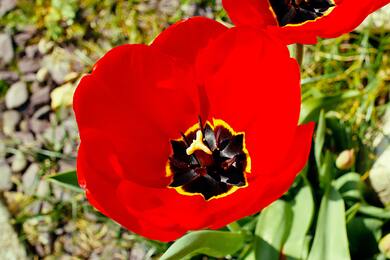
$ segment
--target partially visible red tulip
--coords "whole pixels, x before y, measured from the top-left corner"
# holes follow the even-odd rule
[[[148,238],[164,241],[173,241],[188,231],[208,228],[218,229],[238,219],[256,213],[287,191],[297,174],[305,164],[309,153],[313,129],[313,124],[298,126],[300,103],[300,77],[298,65],[289,55],[287,48],[267,32],[242,28],[228,29],[215,21],[204,18],[193,18],[174,25],[160,35],[151,46],[139,45],[123,45],[108,52],[95,66],[92,73],[81,80],[74,97],[74,109],[80,132],[81,141],[77,165],[79,183],[85,189],[88,200],[101,212],[132,231]]]
[[[259,28],[271,27],[286,44],[296,43],[309,44],[316,43],[317,37],[328,38],[334,38],[351,31],[357,27],[368,15],[387,4],[390,3],[390,0],[286,0],[223,0],[223,4],[233,22],[238,26],[251,26]]]

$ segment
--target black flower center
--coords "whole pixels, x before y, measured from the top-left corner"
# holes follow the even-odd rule
[[[236,133],[228,124],[221,120],[213,120],[214,126],[207,122],[203,125],[200,119],[198,124],[192,127],[185,133],[182,134],[182,138],[177,140],[171,140],[172,152],[167,165],[167,175],[173,179],[168,187],[174,188],[180,193],[184,195],[201,195],[207,200],[223,197],[232,193],[239,189],[247,186],[246,173],[250,173],[250,158],[245,146],[245,138],[244,133]]]
[[[271,6],[280,26],[283,26],[291,24],[300,24],[305,22],[314,20],[327,14],[335,4],[333,0],[269,0]]]

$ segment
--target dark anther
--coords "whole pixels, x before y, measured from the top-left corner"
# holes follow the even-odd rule
[[[333,0],[269,0],[272,8],[277,18],[278,22],[280,26],[284,26],[290,24],[298,24],[302,23],[306,21],[315,20],[315,19],[323,16],[330,8],[334,6]]]
[[[203,125],[202,121],[199,117],[199,125],[197,129],[182,135],[182,140],[171,140],[172,154],[169,160],[169,166],[172,176],[172,181],[169,186],[173,188],[180,187],[183,192],[191,194],[194,193],[203,195],[206,200],[227,193],[235,187],[242,187],[247,185],[245,176],[246,172],[248,155],[245,151],[244,140],[244,135],[241,133],[232,133],[228,128],[223,125],[217,125],[213,127],[207,122]],[[194,142],[198,145],[194,148]]]

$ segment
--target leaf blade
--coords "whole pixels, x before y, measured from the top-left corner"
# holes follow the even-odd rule
[[[160,259],[165,260],[181,259],[196,255],[197,254],[205,254],[214,257],[222,257],[233,254],[239,250],[243,246],[244,242],[244,236],[240,233],[217,231],[203,230],[205,231],[198,231],[192,232],[184,236],[176,241],[163,255]]]

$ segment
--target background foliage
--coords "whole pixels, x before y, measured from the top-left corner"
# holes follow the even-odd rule
[[[70,106],[72,94],[82,74],[88,72],[96,60],[112,47],[125,43],[149,43],[162,30],[175,21],[195,15],[202,15],[229,22],[218,1],[196,0],[132,0],[128,1],[100,0],[50,0],[21,1],[3,0],[0,5],[0,126],[0,188],[1,200],[10,214],[9,221],[17,232],[18,238],[27,255],[49,259],[86,259],[143,259],[158,258],[167,250],[169,245],[146,240],[123,229],[94,210],[72,183],[78,140],[77,129]],[[317,126],[314,144],[308,165],[285,196],[265,209],[261,214],[244,219],[219,232],[205,231],[195,232],[177,241],[164,255],[163,259],[181,259],[189,255],[201,260],[200,254],[229,259],[279,259],[281,255],[288,259],[385,259],[386,250],[389,255],[390,239],[382,239],[390,231],[390,213],[386,198],[390,183],[390,174],[374,181],[385,185],[380,189],[381,201],[372,184],[372,165],[389,147],[388,136],[384,135],[385,111],[389,110],[390,74],[390,33],[382,28],[369,25],[356,32],[335,39],[323,40],[316,46],[307,46],[302,73],[302,91],[303,101],[301,121],[316,120]],[[58,171],[66,174],[51,178]]]

